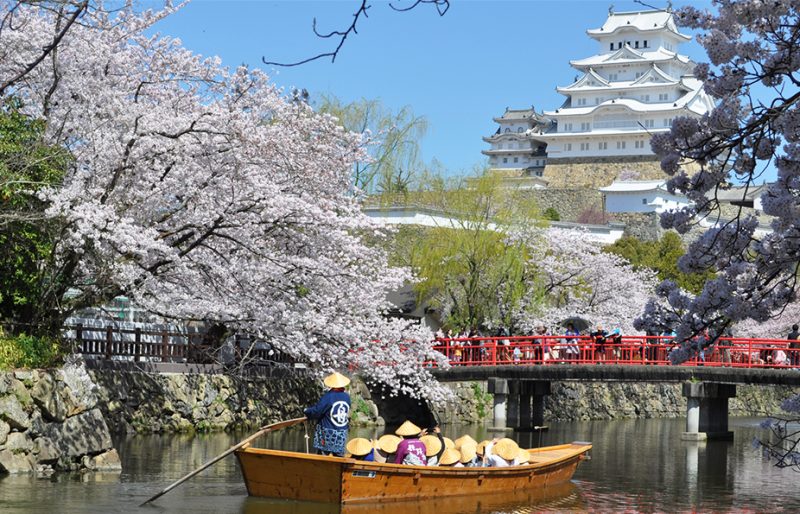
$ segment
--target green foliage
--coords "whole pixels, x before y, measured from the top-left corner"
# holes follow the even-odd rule
[[[547,220],[554,221],[560,221],[560,215],[556,209],[552,207],[549,207],[543,211],[543,218]]]
[[[399,231],[395,263],[412,266],[421,280],[414,285],[420,299],[441,310],[445,327],[459,331],[474,329],[490,324],[513,327],[511,316],[526,294],[527,248],[525,244],[508,240],[505,229],[515,224],[535,223],[539,213],[529,199],[521,199],[516,193],[501,188],[501,177],[485,174],[448,186],[444,180],[433,181],[420,195],[424,200],[424,204],[442,212],[447,217],[454,220],[454,225],[418,230]]]
[[[12,336],[6,336],[0,333],[0,370],[6,370],[24,368],[50,368],[59,365],[64,355],[63,349],[58,340],[44,336],[41,337],[23,334]]]
[[[671,280],[684,289],[696,294],[701,292],[706,281],[714,277],[714,273],[683,273],[678,268],[677,261],[685,253],[685,249],[679,236],[673,232],[668,232],[658,241],[642,241],[633,237],[623,237],[613,244],[606,247],[605,251],[616,254],[626,259],[636,268],[646,267],[656,271],[660,280]]]
[[[8,99],[0,109],[0,319],[25,324],[38,324],[59,301],[65,288],[59,282],[59,277],[53,274],[52,256],[57,230],[53,223],[45,220],[43,213],[46,206],[36,195],[40,189],[59,184],[71,160],[67,150],[46,145],[43,141],[45,125],[43,120],[34,119],[22,114],[20,101]]]
[[[416,116],[408,105],[393,113],[378,100],[363,99],[347,104],[333,96],[323,96],[318,111],[336,116],[344,128],[350,131],[362,134],[368,131],[377,142],[366,148],[372,161],[356,163],[353,170],[353,182],[359,188],[370,193],[375,192],[386,194],[406,194],[414,178],[415,172],[422,168],[419,152],[419,142],[427,131],[427,122],[424,117]]]
[[[473,391],[474,396],[477,403],[476,408],[479,419],[485,419],[491,407],[492,401],[492,395],[487,392],[484,392],[480,383],[472,382],[470,385]]]

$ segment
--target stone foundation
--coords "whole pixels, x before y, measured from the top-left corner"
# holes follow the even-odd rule
[[[638,180],[662,179],[668,178],[660,168],[660,162],[655,156],[649,157],[633,156],[629,157],[617,156],[615,157],[605,157],[548,159],[543,175],[550,188],[579,187],[589,187],[596,188],[610,185],[623,171],[633,171],[639,173]]]
[[[0,373],[0,473],[28,473],[47,474],[57,470],[121,471],[119,456],[113,446],[109,429],[102,412],[97,388],[82,365],[66,365],[62,369],[51,371],[20,371]]]

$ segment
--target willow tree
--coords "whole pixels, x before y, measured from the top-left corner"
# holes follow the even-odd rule
[[[512,226],[538,223],[538,211],[532,201],[515,191],[504,188],[501,177],[488,174],[450,182],[440,179],[432,180],[428,189],[417,194],[416,202],[434,209],[445,221],[434,227],[412,231],[401,231],[396,251],[416,272],[418,280],[415,285],[419,298],[439,310],[446,328],[457,330],[476,330],[483,327],[503,326],[513,330],[513,316],[526,292],[527,249],[525,245],[508,239],[508,231]]]
[[[425,118],[414,114],[410,106],[405,106],[394,112],[376,99],[361,99],[347,104],[331,95],[324,95],[319,103],[318,111],[335,116],[345,130],[363,135],[367,157],[354,162],[352,168],[352,179],[355,187],[368,193],[399,194],[407,193],[417,171],[423,167],[420,155],[420,142],[427,130],[427,122]]]

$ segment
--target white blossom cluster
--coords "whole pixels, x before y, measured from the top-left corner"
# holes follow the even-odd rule
[[[365,155],[361,137],[341,129],[334,118],[314,113],[305,103],[287,101],[263,72],[242,67],[227,69],[215,58],[203,58],[182,47],[179,40],[144,33],[154,22],[171,13],[173,9],[143,13],[126,6],[110,12],[90,10],[67,33],[56,50],[9,92],[23,100],[28,114],[46,119],[48,142],[68,147],[75,160],[62,185],[44,193],[49,215],[63,224],[57,257],[69,269],[84,298],[104,299],[123,292],[144,308],[169,318],[218,322],[272,341],[277,348],[323,369],[353,369],[396,390],[436,398],[443,392],[420,363],[428,359],[445,364],[431,348],[432,335],[421,327],[384,319],[386,291],[398,288],[410,277],[408,271],[389,267],[384,251],[364,243],[361,236],[380,237],[383,230],[361,213],[350,184],[350,166]],[[56,32],[53,12],[22,4],[0,34],[0,81],[17,74],[24,65],[34,60]]]
[[[582,230],[536,229],[528,229],[516,233],[511,237],[527,242],[530,254],[530,264],[535,268],[535,272],[530,273],[529,298],[516,315],[520,325],[531,331],[540,325],[550,328],[556,327],[561,321],[574,316],[586,319],[596,326],[601,325],[608,330],[619,328],[623,334],[636,334],[634,322],[653,295],[657,282],[655,273],[648,270],[636,270],[624,259],[614,254],[603,252],[601,246],[590,238],[587,232]]]

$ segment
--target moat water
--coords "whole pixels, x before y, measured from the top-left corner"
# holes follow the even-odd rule
[[[550,423],[550,430],[541,435],[542,446],[576,440],[593,441],[592,460],[581,463],[571,483],[521,498],[473,498],[458,501],[444,500],[351,508],[340,512],[452,513],[509,513],[599,511],[652,512],[800,512],[800,472],[778,469],[763,459],[750,442],[761,434],[760,419],[732,418],[733,442],[681,442],[684,420],[638,420]],[[193,513],[259,513],[294,514],[339,512],[339,507],[309,503],[248,498],[235,457],[229,457],[144,508],[138,504],[241,439],[247,434],[210,434],[192,436],[182,435],[128,436],[117,442],[123,465],[122,474],[59,474],[46,478],[11,476],[0,478],[0,512],[5,513]],[[270,435],[259,442],[258,446],[305,451],[303,429],[293,429]],[[443,433],[453,439],[467,432],[479,440],[489,436],[482,426],[447,426]],[[524,446],[538,446],[539,434],[521,433],[512,436]],[[375,430],[362,430],[356,435],[375,436]]]

